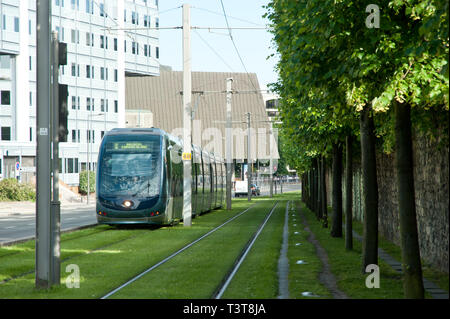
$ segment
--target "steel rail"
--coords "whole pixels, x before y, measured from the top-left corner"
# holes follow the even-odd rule
[[[278,204],[280,202],[276,202],[266,217],[257,230],[243,249],[240,254],[237,258],[235,263],[232,268],[222,281],[222,283],[213,295],[212,298],[215,299],[220,299],[230,283],[242,263],[243,262],[256,241],[256,240],[264,228]]]
[[[189,248],[218,230],[240,216],[247,212],[258,203],[255,203],[243,211],[229,219],[225,222],[185,246],[179,250],[173,253],[164,259],[157,263],[152,266],[143,272],[132,278],[123,284],[102,297],[99,299],[106,299],[129,285],[163,264],[170,260],[182,252]]]

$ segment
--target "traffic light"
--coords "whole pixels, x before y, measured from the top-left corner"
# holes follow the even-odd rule
[[[58,64],[61,65],[67,65],[67,43],[61,42],[59,42],[58,45]]]
[[[58,93],[59,99],[59,128],[58,132],[59,138],[59,142],[67,142],[68,130],[68,95],[68,85],[64,84],[59,84],[59,95]]]
[[[58,134],[59,138],[59,142],[67,142],[67,136],[69,132],[67,128],[67,118],[69,114],[69,110],[67,107],[67,99],[69,96],[69,89],[67,85],[58,83],[58,105],[59,123]],[[58,66],[67,65],[67,43],[57,41],[58,49]]]

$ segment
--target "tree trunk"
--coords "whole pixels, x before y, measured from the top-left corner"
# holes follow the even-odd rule
[[[413,164],[413,156],[411,130],[410,105],[395,102],[394,106],[395,110],[396,161],[397,181],[399,204],[399,213],[402,256],[402,262],[404,277],[404,288],[405,298],[424,299],[424,292],[420,254],[417,226],[416,215],[414,187]]]
[[[338,143],[333,143],[333,156],[332,173],[333,177],[332,198],[332,220],[331,237],[342,237],[342,146]]]
[[[317,216],[319,220],[322,220],[323,215],[322,198],[323,185],[322,180],[323,170],[322,165],[322,161],[323,157],[322,156],[318,159],[317,163],[318,161],[318,214]]]
[[[365,273],[366,267],[371,264],[378,264],[378,190],[376,164],[375,141],[374,124],[373,119],[370,115],[370,108],[367,104],[361,112],[360,117],[361,152],[361,157],[363,192],[363,206],[364,214],[363,237],[362,250],[363,254],[362,267],[362,272]]]
[[[346,250],[353,250],[352,220],[352,207],[353,201],[352,203],[353,197],[352,180],[353,174],[352,176],[353,171],[352,164],[352,136],[350,133],[346,138],[346,167],[345,172],[346,194],[346,198],[345,202],[346,224],[345,232],[346,238],[345,237],[346,243]]]
[[[318,216],[318,171],[317,158],[314,158],[313,161],[313,193],[312,204],[313,210],[316,215],[316,219]]]
[[[322,173],[321,178],[322,189],[321,194],[321,206],[323,222],[323,227],[326,228],[328,227],[328,218],[327,203],[326,182],[326,170],[325,157],[322,157],[321,165],[321,169]]]
[[[312,195],[312,170],[311,168],[308,172],[308,194],[307,199],[308,197],[307,204],[308,208],[312,211],[311,201]]]

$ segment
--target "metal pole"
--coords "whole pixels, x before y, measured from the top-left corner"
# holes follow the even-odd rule
[[[192,182],[192,165],[191,160],[192,156],[191,151],[192,146],[191,133],[191,96],[192,92],[191,73],[191,41],[190,8],[190,4],[183,4],[183,104],[184,108],[183,117],[183,177],[183,222],[184,226],[192,226],[192,204],[191,200]]]
[[[58,32],[52,32],[53,56],[52,54],[53,73],[52,94],[53,98],[52,109],[52,124],[53,156],[52,162],[53,178],[53,194],[51,204],[51,247],[51,285],[60,285],[60,212],[59,189],[59,83],[58,79],[59,73],[59,49]]]
[[[251,201],[251,195],[252,197],[251,190],[251,144],[250,146],[251,134],[250,128],[251,126],[250,122],[251,112],[247,113],[247,125],[248,129],[247,144],[247,164],[248,184],[248,201]]]
[[[231,198],[232,192],[231,190],[232,186],[232,163],[233,165],[232,156],[232,143],[233,145],[232,136],[232,111],[231,107],[232,99],[232,87],[233,78],[227,78],[226,83],[227,88],[226,107],[226,206],[227,210],[232,210],[232,202]]]
[[[36,176],[36,190],[37,194],[36,199],[36,233],[35,276],[35,284],[36,288],[50,288],[51,273],[50,264],[51,259],[50,244],[50,231],[51,233],[50,216],[51,184],[50,170],[51,156],[50,133],[50,105],[51,101],[50,96],[50,72],[51,66],[50,62],[51,42],[50,36],[51,28],[51,1],[37,0],[37,22],[36,26],[37,38],[37,115],[36,123],[37,125],[37,140],[36,159],[37,163]]]
[[[90,108],[89,112],[87,116],[88,116],[87,129],[88,127],[87,134],[87,161],[86,165],[87,177],[87,205],[89,205],[90,189],[90,168],[89,170],[90,162],[90,147],[89,149],[91,138],[91,117],[92,103],[92,99],[91,97],[90,104]]]
[[[269,170],[270,192],[270,197],[273,197],[273,154],[272,150],[273,144],[272,140],[273,130],[273,124],[274,123],[270,122],[270,130],[269,143],[270,161],[269,166],[270,166]]]

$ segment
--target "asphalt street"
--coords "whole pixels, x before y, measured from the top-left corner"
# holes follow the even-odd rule
[[[3,245],[9,242],[27,239],[34,238],[36,229],[35,220],[35,203],[24,202],[26,203],[0,203],[3,204],[0,208],[0,245]],[[61,231],[68,230],[97,223],[95,212],[95,203],[90,203],[88,206],[85,202],[76,204],[64,205],[61,209]]]

